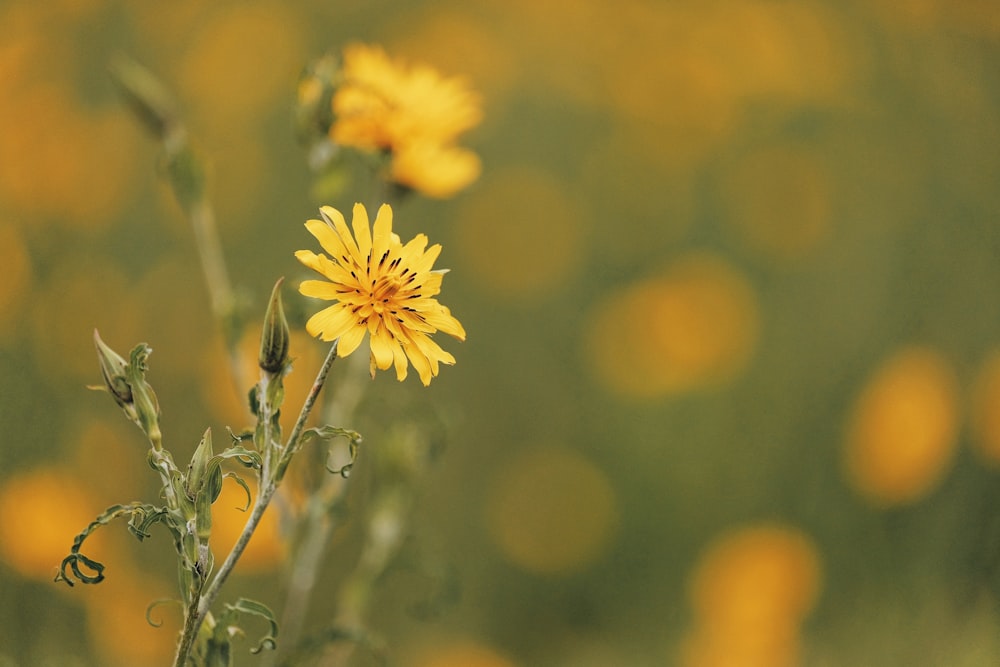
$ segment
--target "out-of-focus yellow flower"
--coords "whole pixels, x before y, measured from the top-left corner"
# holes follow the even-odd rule
[[[168,600],[177,595],[176,587],[147,572],[136,571],[134,566],[118,558],[109,564],[110,575],[97,586],[82,587],[79,596],[84,602],[87,610],[87,627],[102,665],[109,667],[132,667],[136,665],[150,665],[165,664],[173,658],[181,621],[175,604],[165,604],[150,611],[150,618],[163,626],[154,626],[147,622],[145,612],[155,600]]]
[[[90,523],[101,509],[89,492],[78,483],[74,477],[54,469],[41,469],[10,477],[0,487],[0,557],[22,576],[51,582],[61,561],[68,553],[74,537]],[[87,540],[86,553],[99,561],[108,562],[109,545],[104,531],[98,531]]]
[[[393,365],[400,382],[407,376],[407,357],[419,374],[425,387],[439,371],[439,363],[453,364],[456,359],[431,340],[430,335],[439,330],[463,341],[466,333],[459,321],[433,297],[439,293],[445,270],[431,270],[441,248],[440,244],[427,247],[427,237],[420,233],[405,245],[392,230],[392,209],[387,203],[380,207],[372,230],[365,206],[355,203],[352,222],[353,236],[340,212],[327,205],[320,210],[323,220],[309,220],[305,225],[331,257],[303,250],[294,253],[298,260],[329,280],[303,280],[299,289],[303,295],[337,302],[312,316],[305,325],[309,333],[326,341],[339,339],[338,356],[345,357],[358,348],[367,333],[370,338],[370,368],[373,378],[376,369],[386,370]]]
[[[392,155],[390,177],[392,181],[434,197],[451,196],[478,178],[481,169],[478,156],[453,144],[459,136],[479,123],[481,119],[480,101],[461,78],[446,78],[427,65],[410,65],[390,58],[380,47],[356,44],[345,48],[341,84],[332,97],[334,120],[330,130],[331,139],[338,144],[368,151],[385,151]]]
[[[845,446],[846,471],[850,484],[880,507],[914,502],[929,491],[942,477],[953,455],[958,433],[957,379],[950,365],[935,351],[920,346],[901,350],[876,371],[858,398],[849,422]]]
[[[585,335],[585,354],[600,380],[621,395],[636,398],[654,398],[722,386],[731,381],[747,366],[755,348],[760,326],[756,295],[745,276],[720,258],[702,253],[694,253],[676,262],[663,274],[617,290],[596,305]]]
[[[497,472],[487,501],[485,523],[495,544],[509,561],[526,570],[542,574],[564,574],[579,571],[593,564],[606,550],[618,525],[619,511],[615,492],[604,471],[586,458],[566,447],[549,445],[524,449]]]
[[[212,506],[212,528],[210,544],[217,561],[221,563],[241,534],[249,515],[249,509],[242,511],[247,505],[248,498],[242,488],[232,481],[224,481],[219,497]],[[280,564],[285,558],[287,546],[281,534],[278,513],[269,511],[264,514],[261,522],[240,559],[240,570],[246,572],[265,572]]]
[[[725,533],[715,540],[701,556],[690,581],[690,595],[694,613],[695,626],[682,645],[682,664],[686,667],[719,667],[737,665],[748,667],[791,667],[798,664],[800,624],[816,602],[821,583],[821,570],[818,552],[812,541],[798,530],[778,524],[756,524],[742,527]]]

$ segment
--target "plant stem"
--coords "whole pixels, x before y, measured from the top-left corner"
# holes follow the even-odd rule
[[[337,526],[331,515],[331,510],[343,500],[350,485],[350,480],[333,474],[324,475],[300,521],[303,526],[299,531],[303,538],[292,563],[281,626],[284,646],[295,647],[303,630],[305,615],[309,606],[310,596],[331,535]],[[364,395],[364,377],[368,361],[362,354],[348,360],[349,367],[343,382],[325,406],[323,413],[324,423],[347,425]],[[264,666],[275,664],[277,657],[274,653],[264,658]]]
[[[227,557],[204,592],[195,598],[186,613],[185,624],[175,660],[174,667],[184,667],[201,626],[222,587],[249,543],[250,539],[260,522],[280,482],[281,476],[298,446],[306,422],[326,379],[330,368],[336,357],[337,341],[334,341],[305,400],[294,428],[284,449],[277,468],[271,478],[262,478],[260,490],[243,530]],[[264,447],[269,447],[271,443],[264,443]]]
[[[330,368],[337,355],[339,339],[336,339],[333,343],[304,402],[303,408],[295,424],[280,458],[274,473],[275,482],[279,482],[283,477],[291,459],[300,447],[300,440],[305,424],[323,386]]]

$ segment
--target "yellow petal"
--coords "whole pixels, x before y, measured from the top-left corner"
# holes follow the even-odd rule
[[[355,323],[349,309],[338,303],[323,309],[312,316],[306,323],[306,328],[308,333],[325,341],[332,341],[344,335],[349,329],[353,328]]]
[[[353,211],[352,224],[360,255],[362,266],[369,267],[370,258],[372,249],[372,243],[371,230],[368,215],[365,206],[360,203],[355,203]]]
[[[313,280],[304,280],[299,286],[299,291],[302,295],[310,297],[328,300],[338,300],[342,298],[344,290],[343,286],[329,281]]]
[[[392,208],[387,204],[383,204],[378,211],[374,225],[372,246],[373,250],[373,258],[376,262],[382,257],[385,252],[389,250],[392,244],[392,229],[393,215]]]
[[[342,258],[345,264],[355,264],[358,266],[365,266],[367,251],[363,256],[360,252],[357,244],[349,229],[343,216],[339,211],[329,206],[321,207],[321,213],[326,220],[332,225],[341,242],[346,250],[349,257]],[[338,256],[338,262],[342,259]]]
[[[361,343],[367,331],[366,327],[362,325],[353,325],[340,336],[340,341],[338,345],[338,357],[345,357],[355,351]]]
[[[393,362],[394,358],[394,347],[398,347],[399,343],[392,338],[384,327],[381,327],[371,335],[370,341],[372,356],[375,361],[375,365],[382,370],[387,370]]]
[[[401,345],[397,344],[393,348],[394,364],[398,381],[403,381],[407,376],[407,367],[408,367],[406,355]]]
[[[411,344],[405,347],[405,351],[406,355],[417,371],[421,381],[424,386],[428,386],[433,376],[431,365],[427,358],[416,346]]]
[[[347,257],[347,250],[338,235],[330,225],[321,220],[311,219],[305,223],[306,228],[320,243],[324,250],[332,257],[337,259],[341,259]]]

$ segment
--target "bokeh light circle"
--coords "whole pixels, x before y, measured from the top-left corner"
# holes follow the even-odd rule
[[[585,356],[600,381],[617,393],[630,397],[651,398],[720,385],[732,380],[745,368],[755,347],[758,336],[759,320],[756,295],[747,279],[723,259],[709,254],[695,253],[679,259],[660,275],[619,288],[595,305],[585,332]]]
[[[942,477],[948,468],[955,449],[959,424],[957,379],[950,365],[939,353],[930,348],[914,346],[898,350],[875,371],[862,389],[849,416],[844,453],[845,469],[849,483],[861,494],[877,506],[888,506],[913,502],[927,494]]]
[[[486,509],[486,523],[490,536],[503,555],[514,564],[530,572],[542,574],[561,574],[583,570],[600,556],[612,538],[618,519],[617,500],[610,482],[602,470],[577,452],[563,446],[542,445],[528,448],[514,454],[496,474],[492,482]]]

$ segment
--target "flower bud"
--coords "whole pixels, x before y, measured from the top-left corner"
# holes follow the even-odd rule
[[[258,363],[261,369],[269,373],[279,373],[288,364],[289,329],[283,308],[280,289],[284,279],[283,277],[275,283],[264,319]]]
[[[132,390],[127,380],[127,374],[128,364],[123,358],[103,342],[95,328],[94,333],[94,340],[100,366],[106,389],[111,393],[118,405],[127,411],[133,402]]]
[[[155,393],[150,385],[145,381],[146,361],[152,350],[148,345],[141,343],[130,352],[129,375],[129,383],[133,396],[133,405],[138,424],[146,434],[155,449],[160,450],[162,437],[159,425],[160,410]]]

